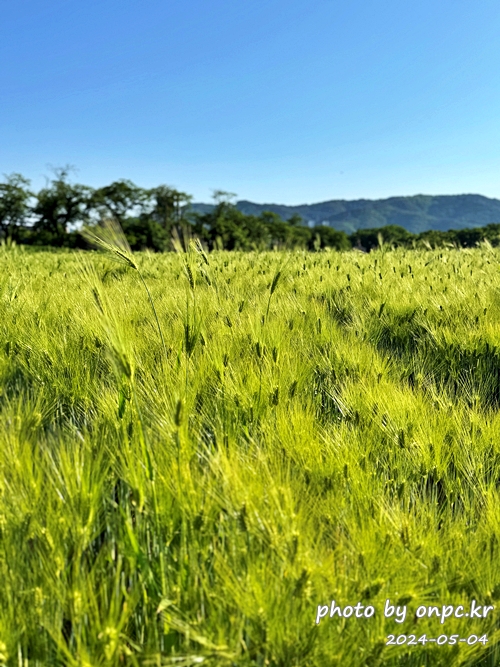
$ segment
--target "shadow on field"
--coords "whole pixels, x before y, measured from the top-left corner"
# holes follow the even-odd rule
[[[463,400],[468,407],[475,407],[485,410],[497,410],[500,406],[500,350],[482,338],[468,343],[446,341],[446,333],[439,332],[443,324],[442,320],[431,322],[425,319],[425,311],[415,309],[402,312],[390,311],[385,313],[380,317],[373,317],[369,327],[369,340],[380,351],[397,358],[397,370],[400,379],[409,383],[412,388],[427,390],[432,389],[440,393],[444,393],[452,400]]]

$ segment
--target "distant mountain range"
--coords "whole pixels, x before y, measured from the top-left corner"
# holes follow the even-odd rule
[[[500,200],[472,194],[444,195],[437,196],[421,195],[374,200],[333,200],[315,204],[292,206],[273,204],[258,204],[243,200],[236,203],[238,209],[248,215],[259,215],[264,211],[272,211],[287,219],[296,214],[300,215],[308,226],[324,224],[349,233],[362,229],[382,227],[388,225],[398,225],[413,233],[418,233],[429,230],[446,230],[479,227],[492,223],[500,223]],[[200,213],[210,212],[214,205],[197,203],[192,205],[193,210]]]

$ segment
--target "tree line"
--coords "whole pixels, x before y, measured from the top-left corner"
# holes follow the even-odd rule
[[[179,234],[187,233],[197,237],[210,249],[244,250],[276,248],[317,250],[328,247],[339,250],[357,249],[368,251],[381,245],[410,247],[454,245],[458,247],[472,247],[485,239],[493,245],[500,244],[500,224],[493,223],[481,228],[441,231],[430,230],[419,234],[412,234],[400,226],[390,225],[381,228],[361,229],[350,235],[325,225],[310,227],[297,214],[285,221],[275,212],[264,212],[257,216],[244,214],[232,203],[230,194],[220,191],[214,193],[215,204],[211,212],[201,213],[191,210],[192,196],[165,185],[147,189],[139,187],[129,180],[121,179],[99,189],[71,182],[69,167],[54,170],[53,177],[37,193],[31,190],[29,180],[16,173],[6,176],[0,186],[0,240],[35,246],[86,248],[88,244],[79,231],[82,225],[90,226],[99,224],[104,218],[111,217],[119,222],[133,250],[167,251],[172,249],[172,237],[175,231]]]

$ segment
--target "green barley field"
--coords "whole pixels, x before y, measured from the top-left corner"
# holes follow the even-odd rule
[[[490,666],[500,665],[500,251],[485,245],[473,250],[379,250],[372,252],[208,253],[192,242],[175,253],[129,255],[127,251],[45,252],[4,245],[0,255],[0,665],[132,666],[136,665],[229,667]],[[384,615],[391,606],[399,607],[400,619]]]

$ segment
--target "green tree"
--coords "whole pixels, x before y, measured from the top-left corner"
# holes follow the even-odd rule
[[[285,221],[275,212],[265,211],[259,216],[267,227],[270,240],[270,245],[273,247],[277,246],[283,248],[293,248],[306,247],[311,238],[311,230],[302,224],[303,222],[301,217],[297,215],[292,216],[289,220]]]
[[[29,203],[32,193],[29,191],[30,181],[18,173],[14,173],[10,175],[5,175],[5,182],[0,184],[0,238],[5,238],[10,237],[17,240],[20,228],[26,225],[30,210]]]
[[[144,218],[125,218],[122,228],[132,250],[143,250],[147,249],[159,252],[168,250],[170,247],[171,239],[170,235],[159,223],[152,219]]]
[[[101,218],[110,216],[114,218],[123,226],[124,222],[127,217],[137,217],[138,214],[144,213],[150,198],[148,190],[139,187],[129,180],[121,179],[94,191],[92,203],[92,207],[97,211]]]
[[[346,233],[325,225],[314,226],[312,230],[312,238],[308,246],[311,249],[315,248],[316,239],[320,239],[318,244],[319,248],[323,248],[328,247],[337,250],[349,250],[352,246]]]
[[[36,243],[41,244],[64,245],[71,227],[75,227],[89,221],[92,208],[94,190],[88,186],[77,184],[72,184],[67,181],[71,167],[55,169],[55,175],[51,182],[37,193],[35,204],[32,210],[35,217],[34,229],[36,236]]]
[[[224,248],[229,250],[238,249],[244,250],[251,248],[251,243],[248,237],[248,229],[246,216],[233,205],[226,201],[221,201],[215,208],[206,222],[208,222],[208,234],[212,247],[217,247],[217,239],[220,239]]]
[[[402,227],[397,225],[389,225],[378,228],[360,229],[348,237],[353,247],[357,247],[368,251],[379,246],[379,237],[381,237],[384,244],[392,246],[410,246],[413,240],[416,240],[417,237]]]
[[[215,206],[211,212],[196,216],[193,228],[194,233],[207,242],[213,249],[221,244],[223,248],[230,250],[236,249],[241,250],[247,250],[267,247],[269,243],[269,236],[267,227],[264,221],[259,217],[247,215],[237,209],[231,200],[235,195],[224,191],[216,190],[214,194]]]
[[[289,218],[288,218],[286,222],[290,225],[294,227],[304,226],[304,219],[298,214],[294,214]]]
[[[159,224],[169,235],[175,226],[182,227],[186,222],[186,214],[189,209],[189,205],[192,200],[192,196],[165,185],[161,185],[147,191],[150,209],[146,216]]]

